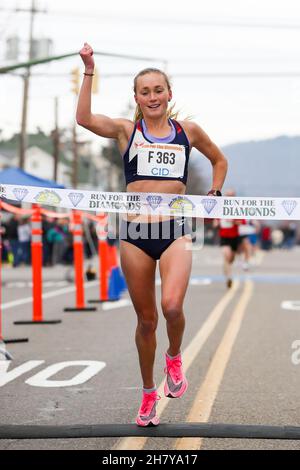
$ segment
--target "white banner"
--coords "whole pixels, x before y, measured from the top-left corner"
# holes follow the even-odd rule
[[[134,214],[165,215],[207,218],[234,219],[283,220],[300,220],[300,198],[239,197],[222,197],[151,193],[127,193],[91,191],[72,189],[57,189],[29,186],[0,184],[0,197],[10,200],[56,207],[61,208],[100,212],[114,212]]]

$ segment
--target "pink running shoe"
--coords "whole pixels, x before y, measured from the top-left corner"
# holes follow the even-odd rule
[[[178,354],[175,358],[171,359],[166,353],[166,367],[164,371],[167,375],[164,387],[164,392],[166,397],[173,398],[178,398],[182,396],[186,391],[188,387],[188,382],[182,370],[182,361],[181,354]]]
[[[136,424],[143,427],[150,426],[157,426],[159,423],[159,418],[156,414],[156,403],[160,398],[156,391],[152,391],[154,392],[148,393],[143,392],[143,396],[142,403],[139,410],[138,415],[136,419]]]

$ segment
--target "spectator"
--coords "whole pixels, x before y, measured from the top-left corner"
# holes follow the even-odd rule
[[[297,234],[297,227],[295,223],[294,222],[290,222],[285,226],[284,233],[284,238],[282,247],[285,248],[289,249],[293,248],[296,244]]]
[[[20,263],[20,245],[18,235],[18,229],[20,216],[17,214],[13,214],[13,215],[6,225],[6,237],[9,241],[10,252],[11,251],[13,255],[13,267],[17,267]]]
[[[69,223],[68,219],[63,219],[63,221],[61,221],[61,226],[63,231],[64,237],[64,246],[62,258],[63,263],[69,265],[73,264],[73,235],[69,228]]]
[[[0,230],[2,241],[1,260],[3,262],[7,262],[8,260],[8,249],[7,251],[8,242],[6,238],[6,224],[2,224],[1,226],[0,224]]]
[[[20,262],[22,262],[26,264],[30,264],[31,256],[30,242],[31,238],[31,228],[28,219],[22,219],[19,223],[18,228],[17,226],[19,244],[20,252]]]
[[[261,246],[262,250],[269,251],[272,247],[271,229],[269,226],[263,225],[261,231]]]
[[[48,240],[48,236],[47,236],[50,229],[52,228],[54,219],[49,217],[44,218],[43,216],[42,223],[42,230],[43,256],[43,266],[51,266],[52,264],[52,257],[53,243]]]
[[[52,244],[52,257],[51,264],[54,265],[57,263],[61,263],[62,262],[64,247],[64,234],[61,226],[56,222],[54,222],[51,228],[48,230],[47,235],[47,239],[50,244]]]

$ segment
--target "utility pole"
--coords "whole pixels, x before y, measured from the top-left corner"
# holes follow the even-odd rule
[[[72,180],[72,184],[73,188],[77,188],[78,180],[78,153],[79,155],[78,148],[77,134],[76,123],[75,118],[73,122],[72,135],[72,141],[73,159]],[[80,72],[79,67],[77,67],[71,70],[71,82],[72,86],[71,90],[75,97],[75,106],[76,108],[80,87]]]
[[[54,166],[53,177],[54,181],[57,181],[58,175],[59,152],[59,148],[60,138],[59,134],[58,117],[58,97],[54,97],[54,101],[55,125],[53,133],[53,148]]]
[[[73,188],[77,188],[78,180],[78,146],[77,135],[76,122],[74,119],[74,122],[72,132],[72,137],[73,157],[73,165],[72,180],[72,184]]]
[[[22,121],[21,122],[20,147],[19,152],[19,167],[24,170],[25,162],[25,153],[27,145],[27,132],[26,134],[27,126],[27,120],[28,98],[30,75],[30,67],[28,67],[23,77],[24,81],[23,92]],[[46,12],[43,10],[39,10],[35,8],[35,0],[32,0],[31,9],[25,9],[17,8],[15,12],[30,12],[30,17],[29,40],[29,45],[28,60],[31,61],[33,57],[33,33],[34,17],[36,13],[41,12]]]

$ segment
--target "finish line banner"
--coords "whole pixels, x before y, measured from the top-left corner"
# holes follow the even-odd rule
[[[300,220],[300,198],[276,198],[254,197],[221,197],[156,193],[143,193],[111,192],[89,191],[69,189],[56,189],[31,186],[12,185],[0,184],[0,197],[19,202],[33,203],[67,209],[72,209],[88,211],[154,215],[165,215],[206,218],[235,219],[288,220]]]

